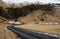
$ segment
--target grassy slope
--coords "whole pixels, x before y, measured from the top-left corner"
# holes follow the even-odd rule
[[[15,34],[9,30],[7,28],[8,24],[0,24],[0,39],[17,39]]]
[[[11,31],[7,29],[7,26],[11,25],[6,23],[8,23],[8,20],[3,17],[0,16],[0,39],[17,39],[17,36]]]
[[[59,15],[60,11],[59,12],[57,8],[57,12],[56,10],[55,16],[54,16],[47,14],[43,16],[42,17],[41,19],[41,16],[43,12],[39,10],[38,11],[34,11],[33,14],[28,14],[28,15],[24,17],[21,17],[17,20],[24,23],[27,22],[40,22],[42,18],[45,20],[43,21],[60,21],[60,13]],[[59,8],[59,10],[60,10],[60,9]]]
[[[4,8],[9,7],[10,7],[10,5],[4,2],[0,2],[0,6]]]

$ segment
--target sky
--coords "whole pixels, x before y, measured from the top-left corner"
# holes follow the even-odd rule
[[[38,2],[45,3],[60,3],[60,0],[3,0],[4,2],[11,3],[20,3],[27,2],[34,3],[38,1]]]

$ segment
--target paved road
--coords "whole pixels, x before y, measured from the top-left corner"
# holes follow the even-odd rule
[[[46,35],[39,33],[34,32],[27,30],[19,28],[20,29],[13,27],[15,26],[11,26],[7,27],[7,28],[14,32],[17,36],[20,36],[24,38],[25,39],[60,39],[60,38],[55,37]]]

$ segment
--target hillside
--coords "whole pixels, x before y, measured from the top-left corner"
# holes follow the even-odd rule
[[[17,20],[24,23],[27,22],[40,22],[41,21],[48,22],[46,21],[51,22],[55,22],[53,21],[57,22],[55,21],[60,21],[60,10],[59,12],[60,9],[56,9],[55,14],[54,15],[46,14],[42,16],[41,16],[43,12],[41,10],[35,11],[34,10],[33,14],[28,14],[28,15],[24,17],[21,17]],[[53,13],[52,12],[52,14],[53,14]]]
[[[0,24],[3,23],[8,23],[8,19],[5,18],[0,16]]]
[[[10,7],[10,5],[4,2],[0,2],[0,7],[7,8],[5,7]]]
[[[47,4],[44,5],[40,4],[42,5],[38,4],[34,5],[36,4],[25,5],[27,6],[22,5],[22,7],[20,7],[21,5],[16,6],[18,5],[14,4],[11,4],[13,5],[2,2],[0,2],[0,7],[2,7],[4,7],[2,9],[0,8],[1,10],[0,9],[1,14],[0,15],[4,17],[4,18],[11,19],[19,19],[16,21],[24,22],[22,23],[29,22],[34,22],[47,21],[60,21],[60,10],[59,12],[60,8],[58,8],[54,9],[53,6],[49,5],[51,4],[47,5]],[[5,8],[5,9],[4,10],[4,8]]]

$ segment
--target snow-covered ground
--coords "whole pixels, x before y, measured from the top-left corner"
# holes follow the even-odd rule
[[[22,24],[20,22],[10,21],[8,22],[11,24]]]

